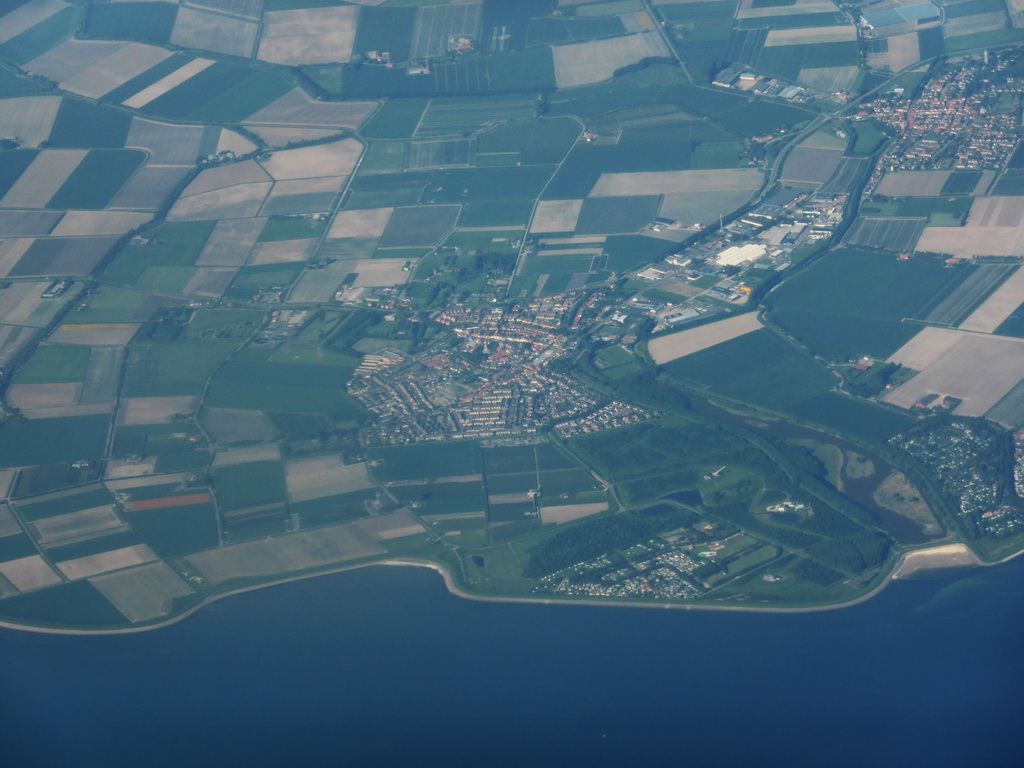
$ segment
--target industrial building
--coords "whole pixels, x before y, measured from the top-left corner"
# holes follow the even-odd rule
[[[738,266],[742,264],[756,262],[765,256],[767,252],[767,248],[764,244],[750,243],[740,246],[733,246],[722,251],[716,256],[715,261],[719,266]]]

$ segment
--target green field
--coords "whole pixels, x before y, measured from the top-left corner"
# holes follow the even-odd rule
[[[0,429],[0,467],[15,467],[85,460],[94,461],[103,458],[110,419],[110,415],[96,415],[32,420],[6,423]]]
[[[176,557],[215,547],[219,544],[218,521],[212,504],[198,504],[132,512],[126,516],[133,527],[156,554],[163,558]]]
[[[459,96],[533,92],[553,89],[555,85],[554,69],[551,51],[549,47],[537,47],[531,49],[460,58],[448,61],[434,59],[427,74],[412,76],[407,75],[404,67],[360,66],[325,66],[304,68],[303,73],[330,94],[349,99],[370,99],[384,97],[400,97]]]
[[[719,395],[777,411],[785,411],[830,390],[835,382],[830,373],[796,348],[768,329],[763,329],[704,350],[667,364],[666,371],[673,377],[713,395]]]
[[[403,62],[408,60],[416,18],[416,8],[369,7],[361,9],[354,44],[354,51],[388,51],[391,62]]]
[[[17,150],[19,151],[0,152],[0,197],[6,193],[28,167],[38,154],[38,150]]]
[[[169,343],[165,344],[136,344],[129,348],[124,380],[124,395],[131,397],[146,397],[197,394],[201,392],[208,376],[237,348],[237,343]]]
[[[221,510],[227,511],[284,501],[287,495],[283,465],[276,461],[262,461],[228,466],[216,467],[213,471],[213,487]]]
[[[303,527],[333,524],[364,517],[368,514],[366,502],[376,497],[376,489],[369,489],[339,495],[290,504],[288,509],[300,518]]]
[[[796,81],[802,69],[811,68],[854,66],[859,64],[859,50],[857,41],[775,46],[762,48],[756,62],[757,68],[773,75]]]
[[[954,171],[949,177],[941,189],[940,194],[945,195],[970,195],[983,175],[982,171]]]
[[[729,139],[730,135],[701,121],[682,122],[624,131],[617,144],[611,145],[580,143],[575,146],[544,193],[545,199],[569,199],[582,197],[588,194],[602,173],[683,170],[699,167],[737,167],[736,143],[726,142],[723,152],[722,139]],[[706,141],[713,141],[713,146],[707,148]],[[725,165],[715,165],[719,161]]]
[[[534,203],[530,200],[511,200],[507,201],[468,202],[463,205],[460,226],[469,227],[520,227],[525,226],[534,208]]]
[[[76,493],[72,493],[38,501],[30,500],[16,503],[20,516],[27,521],[33,521],[110,504],[114,498],[104,486],[94,486]]]
[[[37,94],[45,89],[36,83],[11,71],[4,69],[0,69],[0,96],[4,97]]]
[[[4,43],[0,47],[0,56],[19,67],[48,51],[72,35],[76,20],[76,12],[74,6],[68,6]]]
[[[204,122],[225,122],[241,120],[285,94],[292,86],[285,76],[273,70],[225,61],[219,61],[148,104],[141,110],[145,113],[172,119],[187,119]]]
[[[832,392],[828,392],[801,403],[789,409],[789,413],[802,419],[813,422],[843,433],[875,443],[883,443],[895,435],[909,428],[914,422],[914,418],[904,412],[900,412]]]
[[[255,382],[269,386],[332,390],[343,389],[355,366],[343,366],[335,364],[323,365],[288,363],[257,362],[237,360],[233,360],[224,364],[215,377],[214,382],[218,384],[249,384]]]
[[[127,620],[88,580],[80,580],[21,595],[6,598],[0,604],[0,615],[7,619],[28,624],[51,625],[90,628],[127,624]]]
[[[146,160],[147,154],[138,150],[107,150],[98,149],[89,152],[47,204],[49,209],[101,209],[107,206]]]
[[[149,314],[145,307],[151,296],[146,292],[115,286],[103,286],[92,291],[87,305],[75,311],[73,318],[75,323],[124,323],[143,318]]]
[[[528,36],[529,45],[551,45],[595,39],[624,34],[625,29],[619,17],[559,18],[550,17],[530,20]]]
[[[503,168],[474,168],[442,170],[434,173],[423,199],[423,203],[459,203],[469,200],[478,201],[536,199],[554,171],[554,166],[522,166]]]
[[[326,222],[312,218],[296,216],[272,216],[268,220],[260,234],[258,242],[282,241],[313,238],[319,238],[326,227]]]
[[[164,3],[142,2],[109,3],[95,3],[88,5],[83,26],[83,34],[87,37],[118,40],[129,40],[163,45],[169,42],[178,10],[177,6]]]
[[[540,120],[520,120],[508,122],[486,131],[479,136],[477,143],[477,154],[516,153],[523,164],[549,164],[558,163],[580,135],[580,126],[573,120],[559,118]]]
[[[391,481],[438,478],[478,474],[483,470],[482,458],[479,444],[476,440],[438,443],[423,443],[404,446],[380,447],[367,449],[367,457],[371,464],[373,475],[381,481]]]
[[[130,113],[105,106],[69,98],[65,98],[61,104],[49,138],[50,146],[54,148],[93,148],[112,149],[123,148],[132,120]]]
[[[278,386],[255,383],[234,383],[216,382],[211,385],[204,403],[208,406],[249,410],[307,414],[321,414],[338,421],[355,422],[366,413],[361,405],[342,390],[313,389],[297,386]]]
[[[863,355],[886,358],[918,332],[919,327],[902,321],[917,316],[924,305],[942,300],[966,277],[966,272],[947,269],[942,260],[921,256],[902,262],[887,254],[838,248],[778,287],[769,298],[772,319],[815,352],[831,360],[842,360]]]
[[[363,135],[371,139],[389,139],[408,138],[412,136],[429,102],[429,99],[397,99],[385,102],[363,128]]]
[[[180,53],[176,53],[160,62],[104,95],[102,101],[112,104],[118,104],[160,80],[193,60],[193,57]],[[143,3],[149,7],[156,7],[163,6],[163,3]],[[116,8],[124,4],[105,6],[91,6],[94,7],[107,7]]]
[[[415,514],[433,516],[456,515],[477,512],[484,512],[488,506],[483,484],[479,481],[450,483],[431,483],[393,487],[390,491],[401,504],[415,504]]]
[[[91,351],[88,346],[47,344],[38,347],[16,374],[14,380],[14,384],[38,384],[80,382],[84,380]]]
[[[202,250],[215,225],[215,221],[164,223],[147,233],[151,241],[141,245],[128,245],[117,253],[111,262],[102,269],[101,276],[104,280],[127,285],[134,285],[149,267],[182,267],[191,266]]]

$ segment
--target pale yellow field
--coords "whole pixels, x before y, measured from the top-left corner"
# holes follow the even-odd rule
[[[206,220],[220,218],[245,218],[257,215],[272,186],[272,181],[242,184],[180,198],[174,205],[168,215],[168,220]]]
[[[742,0],[735,16],[740,19],[768,17],[816,13],[831,13],[837,10],[836,5],[829,0],[807,0],[803,2],[799,1],[791,5],[783,5],[768,7],[753,7],[753,0]],[[655,0],[655,5],[669,3],[674,0]]]
[[[79,538],[90,538],[100,533],[114,531],[118,529],[130,530],[128,526],[118,516],[110,505],[42,519],[29,524],[41,544],[48,546],[66,543]]]
[[[281,459],[280,446],[276,443],[269,443],[265,444],[240,446],[224,449],[214,454],[213,467],[229,466],[262,461],[276,461]]]
[[[853,85],[860,71],[857,66],[842,67],[809,68],[801,70],[798,79],[801,83],[826,92],[845,91]]]
[[[791,29],[774,29],[769,32],[764,45],[766,47],[808,44],[816,44],[846,42],[852,42],[857,40],[857,33],[856,28],[852,26],[815,27]]]
[[[352,528],[381,541],[422,533],[426,530],[411,514],[404,510],[400,510],[389,514],[363,519],[352,524]]]
[[[253,249],[246,263],[247,266],[255,266],[271,264],[303,262],[309,259],[315,248],[317,241],[312,239],[297,240],[270,242],[258,244]]]
[[[344,139],[340,141],[295,149],[276,151],[269,159],[260,161],[262,166],[275,180],[302,179],[335,176],[346,176],[352,172],[363,150],[363,145],[355,139]]]
[[[0,201],[0,207],[21,208],[43,208],[60,188],[86,155],[87,150],[56,150],[48,149],[40,152],[3,197]]]
[[[542,524],[555,524],[569,522],[606,511],[609,507],[605,501],[596,503],[565,505],[566,506],[541,507],[540,512]]]
[[[221,130],[218,140],[216,151],[218,153],[230,151],[239,156],[244,155],[257,150],[258,146],[249,139],[234,131],[226,128]]]
[[[49,340],[54,343],[95,346],[122,346],[128,343],[139,328],[139,324],[129,323],[119,323],[117,324],[63,324],[52,334]]]
[[[170,612],[173,599],[192,594],[193,590],[168,566],[162,561],[127,570],[91,578],[90,583],[133,623],[158,618]]]
[[[190,196],[237,186],[243,184],[272,181],[272,177],[254,160],[248,160],[238,163],[233,163],[203,170],[185,189],[182,193],[183,199]]]
[[[194,295],[212,298],[219,298],[230,284],[237,272],[237,268],[198,267],[194,275],[182,292],[187,295]]]
[[[123,398],[120,403],[118,418],[119,425],[161,424],[170,423],[175,415],[193,413],[197,403],[197,398],[193,396],[184,396],[172,397],[159,397]]]
[[[329,103],[315,100],[304,91],[296,88],[247,118],[243,123],[280,127],[289,126],[347,128],[359,128],[380,105],[376,102],[345,102]]]
[[[885,401],[903,408],[911,408],[927,394],[951,395],[964,401],[953,412],[964,416],[982,416],[1018,383],[1024,378],[1024,339],[960,332],[961,336],[920,373],[884,397]]]
[[[57,563],[57,568],[70,580],[85,578],[153,561],[158,559],[149,547],[144,545],[138,545]]]
[[[379,238],[383,233],[395,209],[393,207],[383,208],[343,211],[339,212],[332,223],[328,234],[328,238]]]
[[[134,42],[90,41],[69,39],[23,66],[26,71],[49,79],[57,83],[61,89],[92,98],[98,98],[120,86],[169,57],[171,53],[163,48]]]
[[[976,197],[965,227],[926,227],[917,243],[916,250],[946,254],[963,258],[978,256],[1024,256],[1024,207],[1020,206],[1019,197]]]
[[[188,556],[186,560],[214,585],[234,579],[275,576],[382,554],[386,552],[372,537],[350,525],[346,525],[275,538],[227,546]]]
[[[4,136],[18,136],[23,147],[36,147],[42,142],[48,139],[62,100],[61,96],[42,96],[40,97],[20,97],[0,100],[0,133]]]
[[[23,33],[67,7],[66,3],[61,0],[29,0],[31,1],[17,8],[0,18],[0,44],[5,43]]]
[[[0,503],[0,538],[15,534],[20,533],[22,529],[13,514],[9,507],[6,503]],[[15,474],[15,470],[7,470],[3,481],[0,485],[0,490],[6,498],[11,480]]]
[[[648,343],[648,350],[654,362],[660,365],[700,351],[760,329],[762,326],[755,313],[747,313],[698,327],[655,338]]]
[[[5,277],[14,267],[20,260],[35,241],[35,238],[18,238],[20,239],[0,241],[0,276]]]
[[[920,52],[919,38],[917,32],[910,32],[888,38],[888,50],[886,57],[889,68],[892,72],[898,72],[912,65],[921,59]]]
[[[214,60],[198,58],[190,61],[178,69],[145,88],[122,102],[124,106],[136,109],[140,109],[211,66],[216,62]]]
[[[21,592],[26,592],[60,583],[63,579],[38,555],[32,555],[27,557],[0,563],[0,574]]]
[[[263,28],[257,57],[265,61],[290,66],[330,63],[348,63],[352,58],[359,8],[351,6],[320,8],[266,12],[263,18]]]
[[[107,403],[86,404],[54,407],[50,408],[39,408],[23,412],[24,417],[31,420],[96,415],[112,413],[113,407],[113,402]]]
[[[178,12],[170,40],[172,44],[187,48],[210,51],[247,58],[252,55],[260,27],[250,20],[227,16],[186,7],[181,7]]]
[[[649,31],[626,36],[553,46],[552,50],[557,88],[564,88],[591,84],[609,80],[616,70],[639,62],[646,58],[667,57],[671,55],[659,31]]]
[[[583,200],[568,200],[540,201],[537,205],[533,220],[530,226],[530,232],[570,232],[574,231],[582,208]]]
[[[218,222],[195,262],[195,266],[231,266],[238,267],[244,265],[266,222],[264,218],[253,218],[249,219],[226,219]]]
[[[969,316],[958,327],[963,330],[993,333],[1024,301],[1024,269],[1019,268]]]
[[[965,335],[962,331],[931,326],[924,328],[891,356],[887,362],[894,362],[916,371],[921,371],[932,364]]]
[[[595,197],[605,197],[662,194],[694,193],[709,194],[727,191],[754,191],[760,186],[763,176],[757,169],[730,169],[726,170],[698,170],[610,173],[603,173],[589,195]]]
[[[294,503],[368,489],[375,486],[368,475],[365,463],[344,465],[339,455],[322,456],[290,460],[285,463],[285,470],[289,502]]]
[[[39,327],[47,326],[57,312],[71,297],[63,296],[56,299],[42,299],[40,295],[49,283],[48,281],[12,282],[9,287],[0,291],[0,322],[12,325]],[[20,247],[17,251],[19,259],[24,252]],[[29,241],[8,241],[11,242],[33,242]]]
[[[363,287],[387,287],[405,284],[409,279],[413,270],[403,272],[403,266],[410,260],[404,259],[389,259],[384,258],[360,260],[355,262],[348,262],[351,272],[356,272],[358,276],[352,286],[356,288]],[[416,261],[412,259],[414,268]]]
[[[15,384],[10,386],[6,395],[6,399],[11,405],[20,410],[27,410],[78,404],[82,386],[80,383],[40,383],[38,384]]]
[[[74,236],[120,235],[140,227],[150,221],[154,217],[147,213],[119,211],[86,211],[69,211],[61,220],[51,233],[52,236],[65,237]]]
[[[157,485],[177,483],[185,483],[191,473],[179,472],[154,476],[108,480],[104,484],[109,490],[122,490],[134,488],[148,487],[153,485]]]

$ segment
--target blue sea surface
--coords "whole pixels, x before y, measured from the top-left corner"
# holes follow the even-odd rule
[[[0,765],[7,766],[827,766],[1018,766],[1024,752],[1024,567],[1024,559],[940,580],[895,583],[865,604],[838,611],[782,615],[471,602],[448,594],[437,574],[423,569],[378,567],[297,582],[230,597],[162,630],[117,636],[66,636],[0,631]]]

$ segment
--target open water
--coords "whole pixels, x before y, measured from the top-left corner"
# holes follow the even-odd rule
[[[948,579],[895,583],[874,599],[849,609],[809,614],[774,615],[471,602],[448,594],[437,574],[423,569],[378,567],[288,584],[225,599],[168,628],[132,635],[85,638],[0,631],[0,765],[7,766],[696,766],[1016,766],[1024,763],[1024,558],[996,568],[978,569]]]

